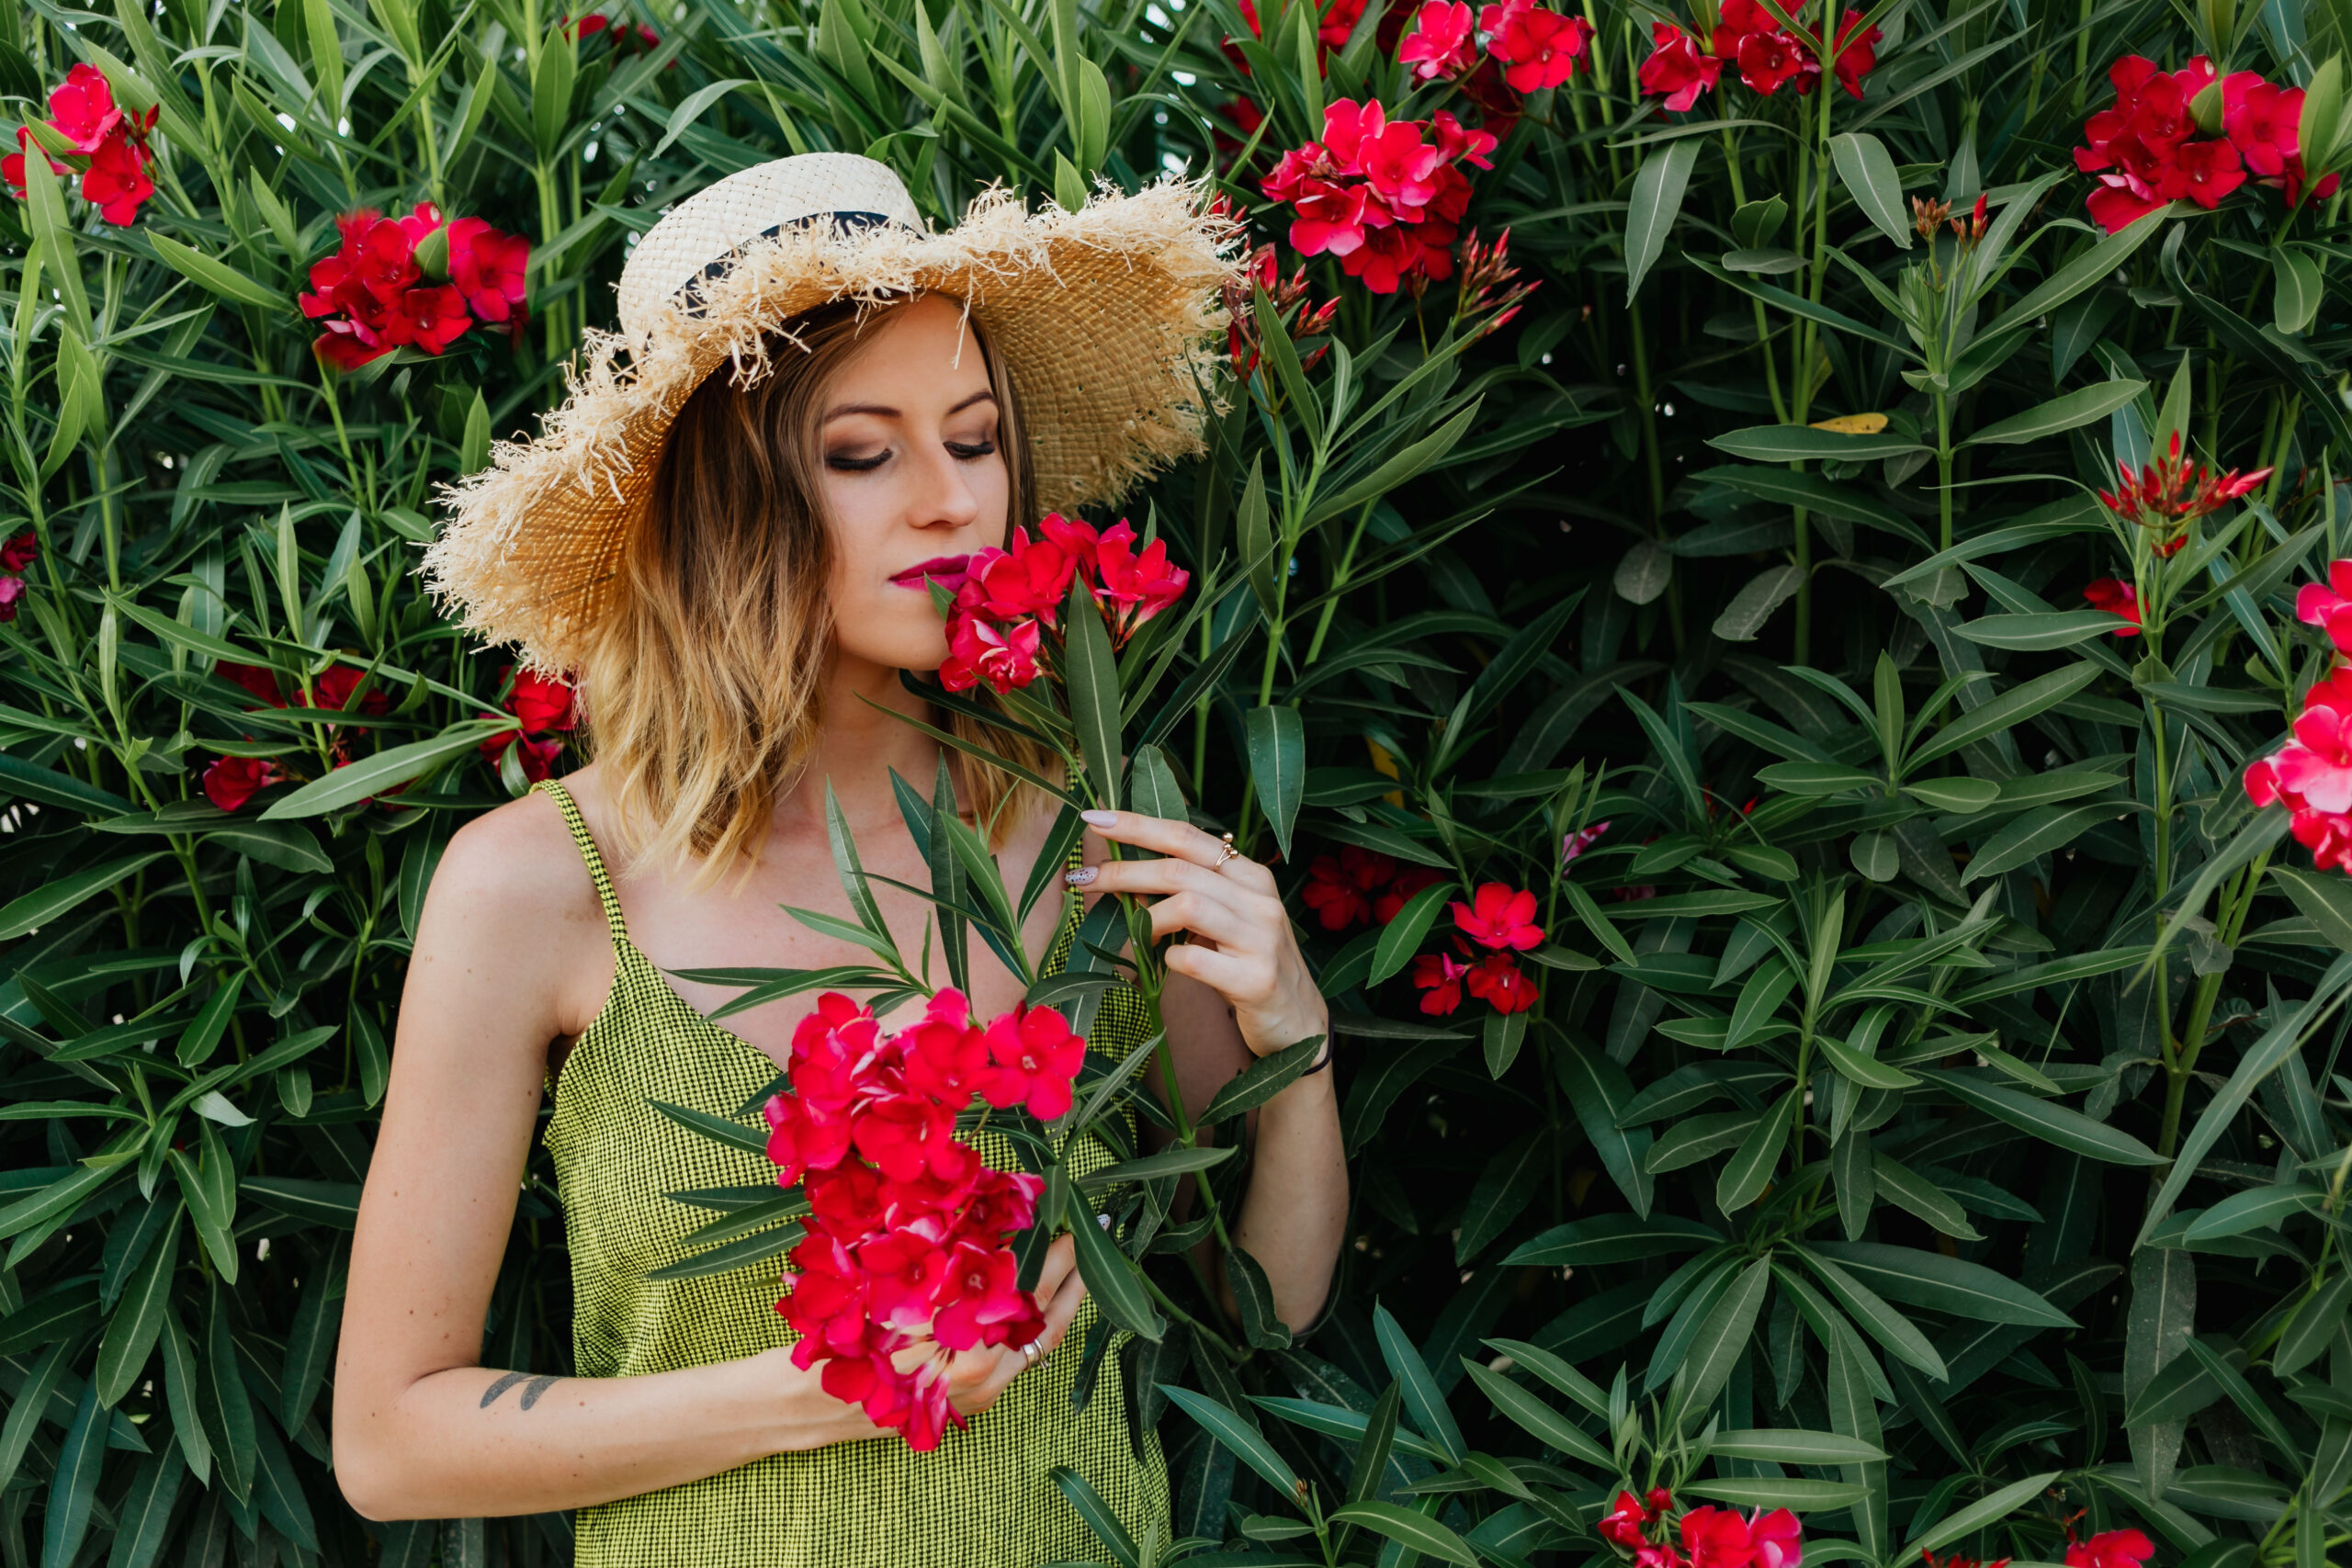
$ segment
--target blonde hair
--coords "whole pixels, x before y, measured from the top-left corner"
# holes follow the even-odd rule
[[[881,303],[842,300],[806,313],[770,335],[767,373],[743,386],[727,373],[709,376],[688,399],[668,433],[644,521],[625,542],[616,604],[578,671],[588,750],[604,766],[620,848],[631,862],[699,863],[688,884],[699,890],[732,866],[747,878],[776,804],[809,761],[823,718],[821,678],[834,629],[827,587],[832,555],[818,478],[821,397],[830,379],[863,345],[871,319],[913,299],[911,294]],[[1009,465],[1008,525],[1024,520],[1035,487],[1012,377],[967,312],[1000,413],[998,444]],[[971,813],[998,845],[1040,797],[1008,773],[960,754],[951,759]],[[1058,770],[1044,747],[959,714],[951,714],[952,731],[1047,778]]]

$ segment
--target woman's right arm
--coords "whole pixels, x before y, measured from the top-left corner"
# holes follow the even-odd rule
[[[588,1506],[702,1479],[771,1454],[882,1435],[858,1407],[832,1399],[782,1350],[697,1368],[630,1378],[553,1378],[481,1366],[484,1325],[534,1133],[548,1042],[560,1033],[562,966],[610,948],[600,909],[553,803],[534,797],[470,823],[451,839],[425,900],[403,993],[385,1112],[356,1221],[333,1409],[335,1472],[352,1506],[368,1518],[470,1517],[542,1512]],[[1010,1350],[956,1359],[955,1404],[968,1412],[985,1407],[1025,1362]],[[1056,1339],[1076,1306],[1074,1274],[1058,1257],[1039,1287]]]

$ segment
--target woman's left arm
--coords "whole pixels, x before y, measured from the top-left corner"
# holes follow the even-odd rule
[[[1329,1052],[1329,1010],[1308,972],[1271,872],[1248,857],[1225,857],[1221,840],[1191,825],[1133,812],[1087,812],[1084,818],[1101,838],[1158,852],[1162,859],[1115,861],[1095,855],[1069,879],[1091,893],[1121,893],[1157,898],[1148,907],[1154,938],[1182,931],[1187,939],[1164,950],[1168,976],[1160,1010],[1188,1116],[1257,1058],[1319,1034]],[[1281,1320],[1301,1327],[1320,1314],[1345,1232],[1350,1194],[1332,1073],[1327,1066],[1295,1080],[1252,1114],[1251,1177],[1232,1235],[1265,1271]]]

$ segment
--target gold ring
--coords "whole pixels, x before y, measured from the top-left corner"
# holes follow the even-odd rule
[[[1221,852],[1217,859],[1212,864],[1212,870],[1221,870],[1227,863],[1240,856],[1240,852],[1233,842],[1234,835],[1229,831],[1221,835]]]

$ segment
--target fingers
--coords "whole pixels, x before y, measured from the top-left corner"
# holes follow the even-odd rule
[[[1033,1294],[1041,1302],[1048,1300],[1067,1278],[1074,1276],[1076,1264],[1074,1239],[1065,1233],[1050,1244]]]
[[[1103,838],[1176,857],[1206,869],[1216,868],[1227,847],[1218,838],[1189,823],[1132,812],[1087,811],[1081,816]],[[1261,879],[1268,887],[1272,886],[1271,874],[1255,862],[1230,858],[1218,873],[1238,881]]]

